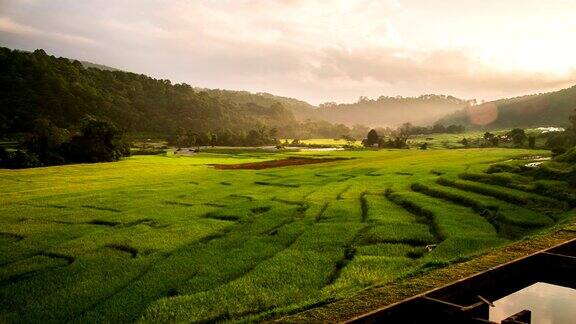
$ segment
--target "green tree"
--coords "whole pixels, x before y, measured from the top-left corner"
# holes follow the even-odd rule
[[[444,125],[440,124],[436,124],[432,126],[431,133],[438,133],[436,134],[446,133],[446,127]]]
[[[446,129],[447,134],[448,133],[455,134],[462,133],[465,131],[465,127],[461,125],[457,125],[451,124],[453,125],[449,125]]]
[[[375,144],[378,144],[379,138],[378,134],[375,129],[371,129],[368,133],[365,142],[365,146],[370,147],[371,147]]]
[[[536,137],[534,136],[529,136],[528,139],[528,144],[529,148],[534,149],[536,144]]]
[[[402,134],[409,135],[414,133],[414,129],[413,131],[414,126],[410,123],[405,123],[401,125],[399,129],[399,133]]]
[[[520,128],[515,128],[513,129],[507,133],[507,137],[512,140],[514,144],[518,146],[522,146],[524,142],[525,142],[527,138],[526,134],[524,130]]]
[[[26,134],[26,137],[23,144],[29,154],[35,154],[42,163],[46,165],[52,165],[63,164],[66,162],[60,153],[61,145],[69,140],[70,136],[69,132],[65,129],[57,127],[49,120],[45,119],[36,119],[33,123],[30,132]]]
[[[496,147],[500,146],[499,145],[500,140],[498,136],[494,136],[491,140],[491,142],[492,146]]]
[[[63,151],[68,161],[75,162],[107,162],[116,161],[125,156],[130,156],[130,146],[116,126],[109,121],[99,120],[92,117],[87,117],[83,119],[80,133],[74,136],[69,143],[63,144]]]
[[[210,146],[212,146],[213,147],[217,145],[218,141],[218,135],[215,133],[211,133],[210,136]]]
[[[346,145],[347,147],[351,147],[354,146],[355,140],[352,136],[348,135],[343,135],[340,137],[346,141]]]

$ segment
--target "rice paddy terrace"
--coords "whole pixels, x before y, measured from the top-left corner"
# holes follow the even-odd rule
[[[0,322],[88,322],[260,320],[302,311],[352,295],[368,287],[416,276],[512,242],[573,219],[571,210],[576,200],[567,184],[561,181],[536,181],[528,176],[509,173],[489,167],[494,163],[545,152],[505,149],[415,150],[273,153],[201,154],[186,157],[138,156],[116,163],[65,166],[0,172]],[[303,158],[323,158],[317,163],[301,163]]]

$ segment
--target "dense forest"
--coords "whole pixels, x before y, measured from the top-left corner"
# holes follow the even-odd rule
[[[225,98],[230,101],[240,104],[247,104],[255,102],[263,106],[271,106],[276,103],[280,103],[284,107],[291,111],[296,119],[300,121],[311,120],[317,120],[316,107],[306,102],[292,98],[273,95],[268,93],[258,92],[260,93],[253,93],[246,91],[240,91],[216,89],[195,89],[198,91],[205,91],[219,98]]]
[[[375,127],[397,127],[406,122],[418,125],[430,125],[438,119],[450,113],[460,110],[473,104],[475,101],[468,101],[456,98],[452,96],[438,95],[424,95],[417,97],[390,97],[382,96],[376,99],[370,99],[366,97],[360,97],[356,103],[346,104],[327,103],[321,104],[316,112],[316,117],[333,123],[341,123],[351,126],[355,124],[367,125]],[[446,125],[454,123],[450,122]]]
[[[0,137],[4,134],[28,132],[36,119],[47,119],[57,127],[69,128],[79,124],[82,118],[88,115],[98,119],[110,121],[123,131],[128,132],[152,133],[171,137],[180,132],[192,132],[202,134],[207,132],[231,134],[235,136],[243,136],[261,128],[276,129],[274,133],[281,137],[338,137],[350,131],[347,127],[320,121],[304,120],[311,115],[313,106],[301,101],[262,93],[254,94],[248,92],[198,89],[186,84],[173,84],[168,80],[159,80],[143,75],[106,68],[88,63],[48,55],[42,50],[27,52],[0,48],[0,68],[3,72],[0,76]]]
[[[475,106],[471,106],[456,112],[439,120],[438,123],[445,124],[461,124],[470,129],[496,129],[520,127],[532,127],[563,126],[567,125],[569,116],[573,113],[576,108],[576,85],[569,88],[554,92],[519,97],[494,101]]]

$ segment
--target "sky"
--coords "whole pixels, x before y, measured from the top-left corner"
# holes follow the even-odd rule
[[[423,94],[449,94],[465,99],[487,100],[555,90],[576,84],[576,0],[258,0],[156,0],[0,0],[0,45],[24,50],[45,49],[49,54],[79,59],[200,87],[266,92],[305,100],[313,104],[328,102],[354,102],[361,96],[376,98],[380,96],[415,96]]]

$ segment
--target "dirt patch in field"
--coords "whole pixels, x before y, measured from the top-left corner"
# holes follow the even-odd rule
[[[285,159],[275,160],[260,162],[245,163],[237,164],[211,164],[214,168],[219,169],[225,170],[248,169],[256,170],[289,166],[310,164],[314,164],[330,162],[338,161],[343,160],[347,160],[347,158],[308,158],[294,157],[290,157]]]

